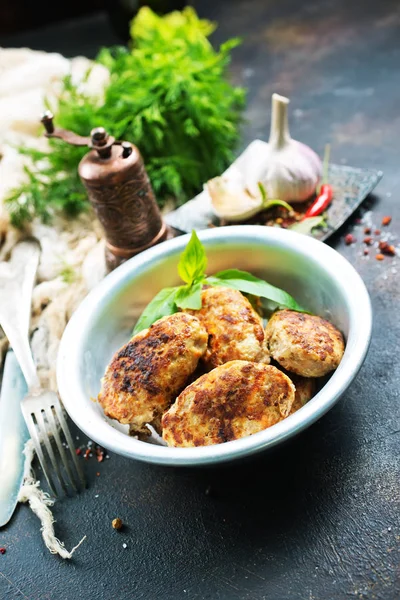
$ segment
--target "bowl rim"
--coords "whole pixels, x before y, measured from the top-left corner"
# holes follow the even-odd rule
[[[362,365],[370,344],[372,328],[372,310],[368,291],[360,276],[351,264],[333,248],[313,238],[294,232],[270,227],[238,225],[202,231],[197,234],[203,243],[228,240],[253,241],[279,244],[314,260],[315,255],[331,277],[342,282],[351,280],[351,291],[344,286],[346,299],[355,308],[356,322],[351,324],[356,326],[357,342],[351,353],[345,354],[338,368],[323,387],[303,408],[272,427],[247,437],[217,445],[192,448],[173,448],[141,442],[116,429],[101,415],[89,409],[90,399],[84,391],[77,375],[79,364],[79,352],[72,352],[84,335],[87,315],[91,315],[125,283],[146,269],[157,258],[175,254],[183,250],[190,238],[188,234],[164,242],[130,259],[108,275],[89,292],[70,319],[61,340],[57,360],[57,381],[60,395],[67,413],[79,428],[91,439],[105,448],[127,457],[155,464],[175,466],[190,466],[211,464],[229,461],[254,454],[281,443],[307,428],[332,408],[357,374]]]

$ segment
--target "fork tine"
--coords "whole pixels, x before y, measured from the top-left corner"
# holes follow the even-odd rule
[[[43,453],[41,446],[41,442],[37,432],[36,426],[33,421],[32,413],[24,414],[29,433],[32,440],[34,444],[37,455],[49,487],[54,496],[58,495],[54,484],[50,475],[50,469]]]
[[[64,447],[61,440],[54,416],[53,412],[52,407],[47,407],[45,412],[47,419],[51,426],[52,432],[63,464],[69,478],[69,482],[77,493],[78,490],[78,487],[77,487],[69,465],[65,451]]]
[[[48,453],[53,468],[57,475],[58,481],[61,486],[64,493],[67,493],[66,487],[57,461],[51,444],[50,435],[53,435],[54,433],[48,425],[46,425],[43,414],[44,413],[44,409],[38,410],[34,413],[39,429],[41,432],[40,439],[42,439]]]
[[[74,444],[67,424],[64,417],[61,406],[57,397],[57,402],[54,402],[53,406],[56,414],[61,426],[63,433],[68,445],[72,458],[73,463],[75,467],[81,485],[83,489],[86,488],[86,481],[81,467],[78,461],[77,456],[74,450]]]

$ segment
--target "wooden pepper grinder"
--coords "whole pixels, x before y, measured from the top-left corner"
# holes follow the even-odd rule
[[[167,238],[167,228],[162,219],[140,152],[136,146],[128,142],[117,142],[101,127],[93,129],[89,137],[80,136],[70,131],[55,127],[51,111],[45,111],[41,120],[46,130],[46,137],[56,137],[76,146],[87,146],[92,149],[81,160],[78,167],[80,177],[87,191],[89,199],[105,231],[106,243],[106,263],[110,271],[129,258]]]

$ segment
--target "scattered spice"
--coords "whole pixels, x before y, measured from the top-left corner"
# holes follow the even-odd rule
[[[99,477],[100,476],[100,472],[96,472],[96,476]]]
[[[380,262],[384,260],[387,257],[394,257],[399,254],[398,249],[394,242],[395,238],[394,235],[386,231],[383,233],[381,229],[378,229],[372,220],[373,216],[370,206],[366,206],[367,211],[361,221],[363,226],[362,229],[365,235],[365,236],[362,240],[361,255],[367,258],[371,252],[370,251],[369,247],[377,248],[376,249],[375,259]],[[392,221],[392,217],[388,215],[383,217],[382,218],[382,226],[389,226]],[[396,269],[392,269],[392,273],[396,273]],[[383,276],[386,280],[387,275]],[[377,240],[374,236],[378,236]]]
[[[96,457],[98,462],[103,462],[105,455],[105,453],[103,449],[99,446],[97,446],[96,449]]]
[[[76,455],[81,456],[86,460],[96,457],[96,459],[99,463],[103,461],[106,456],[106,452],[104,448],[98,445],[95,445],[92,440],[88,440],[87,443],[80,446],[76,449]]]
[[[6,548],[4,547],[0,547],[0,554],[4,555],[6,552]]]
[[[123,528],[123,523],[121,519],[120,518],[116,518],[112,520],[112,527],[117,530],[121,530],[122,526]]]
[[[380,241],[379,244],[379,248],[383,254],[385,254],[389,256],[393,256],[396,255],[396,251],[394,246],[385,241]]]
[[[350,233],[346,235],[344,239],[346,245],[350,245],[356,242],[356,239],[354,235]]]
[[[124,544],[122,545],[125,550],[127,548],[127,544],[126,543],[122,543]]]

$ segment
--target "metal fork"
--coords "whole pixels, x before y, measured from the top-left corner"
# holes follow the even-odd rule
[[[29,327],[33,288],[40,255],[40,244],[36,239],[32,238],[18,243],[14,248],[9,262],[0,264],[0,323],[16,356],[27,383],[28,393],[21,403],[21,409],[37,454],[50,489],[56,497],[60,488],[65,494],[72,490],[78,491],[86,485],[84,476],[78,461],[71,434],[65,420],[60,402],[56,393],[41,388],[29,343]],[[42,447],[43,445],[51,462],[51,468]],[[66,442],[62,441],[61,431]]]

